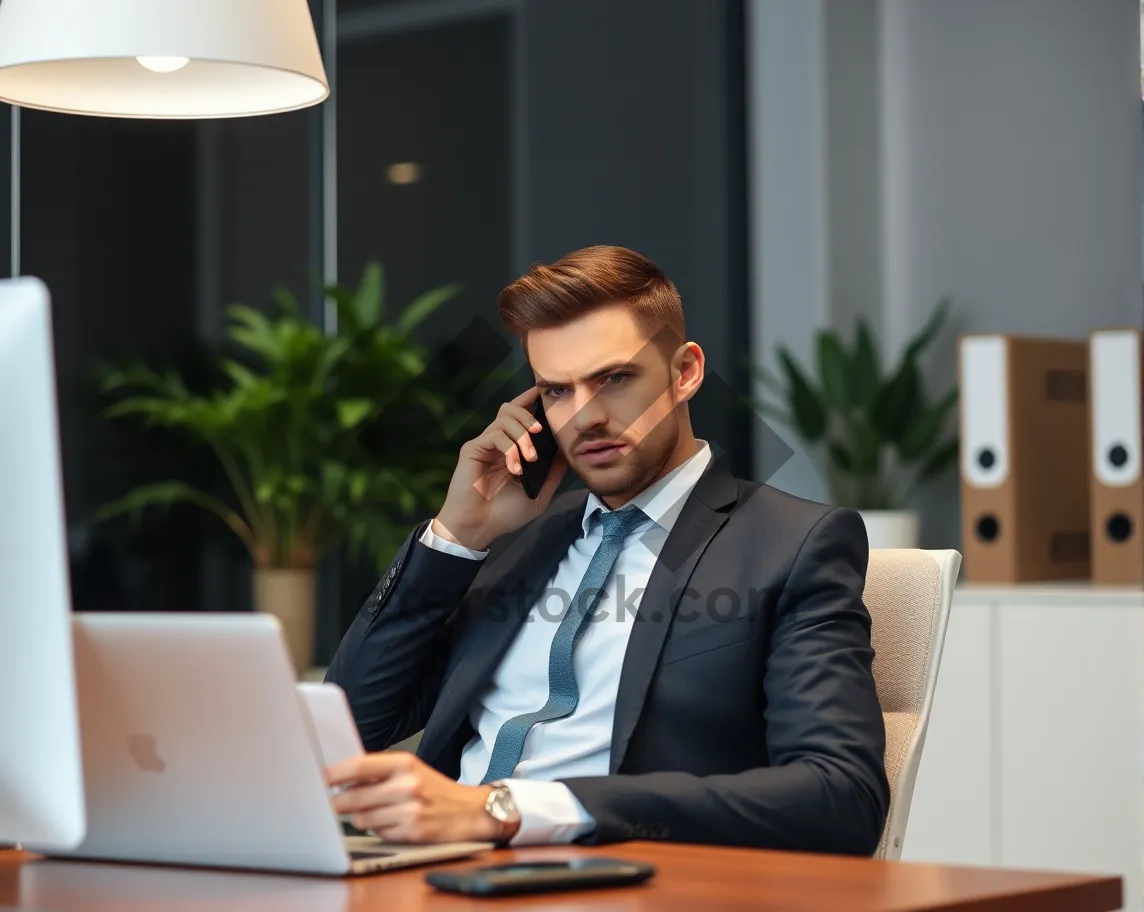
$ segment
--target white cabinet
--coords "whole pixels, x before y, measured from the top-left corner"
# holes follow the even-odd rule
[[[1142,823],[1144,811],[1144,591],[1137,589],[1048,584],[1010,587],[964,586],[955,596],[904,846],[903,860],[1115,873],[1125,877],[1126,909],[1144,910]]]

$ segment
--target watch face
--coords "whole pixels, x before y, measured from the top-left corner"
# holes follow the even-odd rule
[[[501,821],[514,821],[518,815],[511,794],[506,787],[498,787],[490,794],[487,809],[492,816]]]

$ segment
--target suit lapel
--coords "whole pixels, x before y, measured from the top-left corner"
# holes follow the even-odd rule
[[[729,509],[738,499],[738,483],[720,461],[712,460],[687,499],[662,549],[642,597],[626,651],[617,694],[611,745],[610,773],[618,771],[641,713],[663,645],[684,591],[698,561],[714,536],[727,520]]]
[[[527,529],[484,570],[484,579],[477,582],[465,598],[477,600],[464,608],[471,618],[456,647],[459,651],[454,668],[443,683],[435,709],[423,733],[419,754],[428,762],[433,762],[455,733],[476,700],[485,689],[545,586],[555,573],[561,560],[582,530],[581,523],[587,492],[583,496],[571,498],[571,505],[541,518],[535,533]]]

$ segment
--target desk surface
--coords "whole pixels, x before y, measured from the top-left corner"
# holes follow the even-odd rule
[[[509,907],[624,912],[719,909],[789,910],[947,910],[1040,912],[1110,912],[1121,907],[1120,879],[884,862],[857,859],[635,842],[599,848],[541,848],[493,852],[467,862],[436,866],[440,869],[596,854],[647,861],[659,868],[656,876],[642,887],[529,896],[506,900],[477,900],[435,892],[423,882],[424,868],[350,879],[334,879],[36,859],[17,852],[0,852],[0,906],[55,912],[148,912],[210,908],[211,912],[370,912],[381,909],[409,912]]]

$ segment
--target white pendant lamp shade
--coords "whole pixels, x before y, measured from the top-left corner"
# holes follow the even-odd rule
[[[330,94],[307,0],[0,0],[0,100],[26,107],[80,114],[136,118],[220,118],[272,113],[306,107],[321,102]]]

